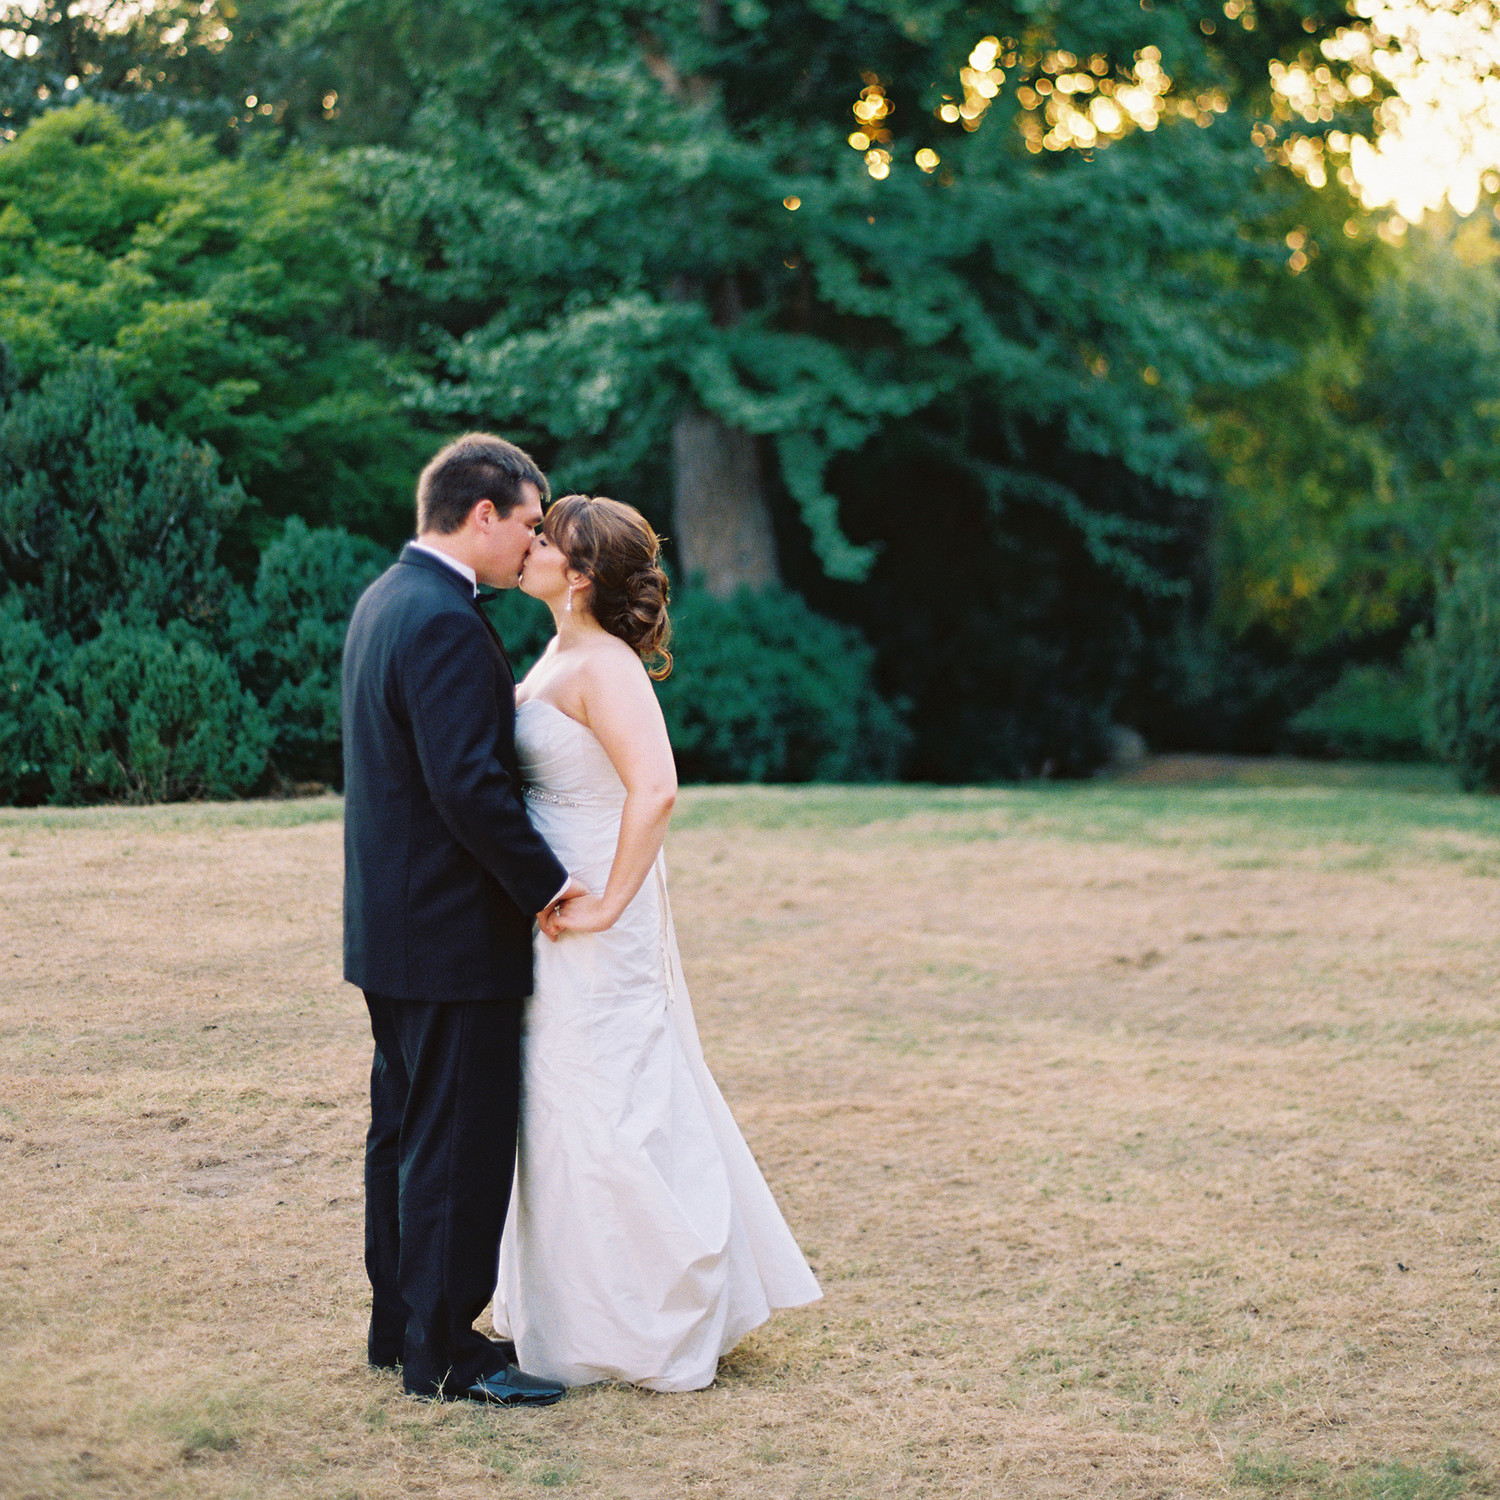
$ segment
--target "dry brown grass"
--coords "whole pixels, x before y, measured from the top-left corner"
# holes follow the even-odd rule
[[[553,1488],[581,1497],[1324,1496],[1422,1500],[1500,1492],[1500,1268],[1496,1236],[1500,807],[1489,801],[1336,790],[1086,789],[1032,791],[700,790],[687,793],[670,849],[678,921],[709,1058],[824,1284],[826,1299],[752,1334],[707,1393],[666,1397],[595,1387],[545,1411],[512,1413],[415,1404],[363,1364],[360,1168],[368,1043],[358,996],[338,979],[339,829],[337,803],[0,814],[0,953],[7,964],[1,1020],[0,1496],[522,1496]]]

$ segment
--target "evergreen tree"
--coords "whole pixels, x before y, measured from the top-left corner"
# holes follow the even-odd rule
[[[244,794],[259,782],[265,770],[271,729],[226,658],[234,621],[243,611],[238,589],[216,556],[222,530],[244,502],[238,486],[220,481],[217,454],[141,423],[100,360],[89,357],[44,378],[33,391],[19,389],[13,362],[0,344],[0,706],[0,794],[10,801],[167,800],[191,796]]]
[[[20,600],[26,616],[53,638],[82,643],[97,634],[106,613],[131,626],[161,627],[174,620],[186,621],[220,645],[227,643],[236,588],[217,555],[222,534],[245,501],[239,485],[221,481],[217,454],[140,422],[103,361],[90,357],[45,377],[35,391],[19,390],[0,344],[0,369],[9,369],[13,382],[0,407],[0,593]]]
[[[277,771],[285,780],[342,785],[340,680],[343,645],[348,622],[361,592],[390,562],[389,552],[368,539],[351,535],[339,527],[311,529],[294,517],[262,553],[255,583],[236,629],[236,655],[242,677],[265,709],[275,735],[271,753]]]

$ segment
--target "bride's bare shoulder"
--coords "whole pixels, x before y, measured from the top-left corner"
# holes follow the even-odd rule
[[[591,668],[605,675],[644,673],[645,669],[636,651],[624,641],[609,633],[602,633],[598,638],[590,643],[588,663]]]
[[[628,701],[648,696],[654,701],[655,695],[645,667],[637,653],[625,642],[611,635],[605,635],[595,642],[591,642],[587,658],[580,664],[587,695],[602,706],[612,702]]]

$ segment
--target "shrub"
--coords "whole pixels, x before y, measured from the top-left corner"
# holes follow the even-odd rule
[[[772,588],[723,600],[704,594],[688,594],[674,610],[674,673],[660,685],[660,697],[683,779],[698,781],[842,781],[883,779],[895,774],[909,737],[899,715],[874,689],[874,653],[857,631],[813,613],[796,593]]]
[[[361,592],[389,563],[389,554],[375,543],[337,528],[311,529],[294,517],[262,554],[252,597],[237,616],[235,651],[243,679],[265,710],[274,736],[271,754],[277,773],[290,780],[341,784],[340,682],[342,651],[348,620]]]
[[[125,624],[107,615],[98,635],[71,653],[59,674],[60,704],[49,748],[52,802],[115,800],[150,802],[243,795],[253,788],[264,772],[272,734],[261,709],[239,683],[230,665],[191,627],[176,621],[165,630]]]
[[[44,800],[51,785],[49,769],[52,740],[61,704],[55,690],[56,677],[66,654],[38,623],[25,617],[23,601],[13,592],[0,599],[0,801],[14,805],[30,805]]]
[[[269,735],[265,717],[222,654],[244,597],[217,558],[222,526],[243,503],[238,486],[220,480],[218,455],[139,422],[105,364],[88,357],[42,380],[36,390],[20,390],[14,364],[0,345],[0,755],[0,795],[10,802],[164,799],[246,793],[264,773]]]
[[[1433,632],[1427,652],[1429,712],[1434,746],[1442,758],[1455,766],[1466,789],[1500,789],[1500,568],[1493,552],[1470,554],[1460,561],[1450,582],[1439,587]]]
[[[243,502],[239,486],[221,482],[217,454],[139,422],[104,365],[88,358],[43,380],[37,390],[0,393],[0,574],[6,589],[22,598],[26,614],[54,638],[89,639],[106,613],[142,626],[183,619],[208,631],[219,645],[225,644],[236,587],[216,558],[222,527]]]
[[[1425,687],[1420,663],[1411,651],[1397,668],[1379,664],[1353,664],[1346,668],[1335,684],[1289,721],[1288,726],[1294,748],[1318,754],[1385,761],[1415,761],[1430,758],[1425,741]]]

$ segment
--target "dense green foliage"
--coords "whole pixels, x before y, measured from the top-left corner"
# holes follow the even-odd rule
[[[0,344],[0,404],[0,566],[6,592],[22,599],[26,613],[53,638],[80,642],[97,633],[101,616],[109,611],[130,625],[164,625],[175,618],[190,623],[221,645],[226,639],[234,582],[216,558],[220,537],[244,501],[238,485],[220,480],[218,458],[211,449],[162,432],[140,421],[104,364],[94,357],[46,376],[35,391],[19,390]]]
[[[0,652],[10,710],[2,788],[11,800],[156,800],[193,795],[244,793],[262,781],[269,734],[263,717],[222,655],[230,640],[239,591],[217,557],[222,528],[243,503],[239,486],[221,482],[217,454],[140,422],[104,364],[92,357],[46,376],[33,391],[17,388],[14,366],[0,344]]]
[[[11,389],[0,419],[6,467],[0,473],[0,687],[7,712],[0,733],[1,794],[11,801],[161,800],[242,793],[272,782],[340,782],[338,677],[345,623],[360,592],[390,560],[387,551],[366,538],[292,519],[264,550],[252,589],[243,592],[216,560],[222,523],[234,515],[242,496],[218,480],[215,454],[140,422],[102,364],[90,360],[47,376],[32,390]],[[873,655],[855,631],[814,615],[794,593],[775,592],[724,601],[692,596],[676,611],[681,666],[662,697],[687,776],[715,780],[869,779],[894,773],[905,738],[902,723],[871,686]],[[506,600],[518,656],[534,654],[547,634],[546,611],[513,594]]]
[[[221,482],[217,454],[141,422],[102,363],[91,358],[47,376],[32,390],[18,389],[0,344],[0,382],[8,393],[0,410],[0,793],[8,801],[162,800],[191,796],[242,794],[272,780],[339,779],[337,680],[344,625],[355,598],[384,560],[382,548],[336,529],[312,530],[294,519],[264,553],[253,591],[248,597],[217,559],[224,529],[244,499],[237,486]]]
[[[294,517],[262,554],[253,590],[235,625],[235,654],[243,678],[265,709],[274,731],[273,760],[280,773],[294,782],[342,783],[340,724],[340,670],[344,637],[350,615],[361,592],[391,560],[385,548],[336,528],[311,529]]]
[[[55,693],[55,682],[65,653],[37,620],[28,618],[21,597],[13,591],[0,596],[0,800],[7,804],[33,804],[44,800],[51,789],[52,750],[60,702]]]
[[[310,528],[294,517],[264,550],[252,589],[243,592],[216,560],[222,523],[234,515],[242,496],[218,480],[215,454],[140,422],[105,367],[92,360],[46,376],[34,390],[12,390],[0,417],[6,467],[0,471],[0,687],[7,712],[0,730],[1,795],[10,801],[162,800],[240,794],[270,782],[340,782],[339,679],[344,627],[359,593],[390,560],[385,548],[337,528]],[[692,595],[675,611],[680,666],[661,694],[686,777],[709,780],[871,779],[894,774],[907,736],[900,719],[872,688],[873,653],[854,630],[814,615],[794,593],[775,591],[723,601]],[[541,607],[512,593],[503,605],[519,660],[540,648],[550,623]]]
[[[1404,759],[1426,753],[1416,717],[1416,672],[1405,654],[1413,632],[1430,624],[1436,587],[1460,551],[1482,533],[1500,500],[1500,286],[1490,236],[1480,219],[1441,222],[1411,233],[1400,250],[1382,242],[1340,190],[1332,187],[1289,203],[1282,224],[1312,258],[1300,274],[1275,277],[1263,290],[1267,317],[1284,325],[1300,347],[1297,363],[1259,389],[1205,399],[1212,453],[1225,480],[1214,618],[1243,686],[1225,702],[1237,746]]]
[[[9,31],[9,43],[0,53],[0,126],[8,137],[42,115],[86,98],[123,111],[137,126],[176,117],[191,123],[196,133],[213,135],[237,120],[245,94],[237,76],[243,64],[244,44],[226,48],[226,19],[261,9],[255,0],[223,7],[194,0],[155,0],[147,6],[128,0],[93,0],[87,7],[67,0],[30,0],[0,4],[0,26]],[[253,33],[245,36],[244,43],[254,46]]]
[[[58,706],[49,746],[50,800],[64,802],[114,799],[149,802],[241,795],[261,782],[272,729],[251,696],[240,685],[229,663],[212,649],[199,633],[177,621],[164,629],[125,625],[107,615],[98,634],[69,653],[57,678]]]
[[[1431,607],[1435,579],[1500,501],[1500,288],[1482,224],[1452,240],[1438,230],[1420,233],[1398,254],[1365,229],[1351,243],[1342,226],[1356,210],[1335,188],[1304,195],[1282,222],[1303,225],[1304,244],[1329,246],[1300,277],[1280,277],[1266,291],[1266,314],[1293,330],[1303,346],[1296,366],[1252,393],[1234,392],[1213,413],[1213,444],[1227,481],[1221,608],[1226,625],[1237,633],[1262,628],[1308,652],[1338,641],[1386,637],[1394,650]]]
[[[1089,773],[1126,723],[1158,746],[1417,754],[1406,644],[1432,613],[1435,583],[1500,502],[1500,277],[1479,219],[1389,242],[1337,181],[1315,191],[1284,165],[1288,138],[1368,127],[1383,85],[1357,61],[1326,60],[1322,118],[1271,90],[1269,63],[1314,64],[1349,14],[1305,0],[1010,3],[977,15],[962,0],[792,0],[776,5],[608,0],[585,8],[485,0],[221,0],[138,9],[110,1],[85,13],[59,3],[0,11],[30,41],[1,60],[0,337],[13,345],[5,435],[20,445],[0,489],[7,664],[85,644],[109,611],[125,629],[187,622],[251,693],[273,734],[267,779],[337,779],[336,667],[342,620],[359,587],[408,528],[410,482],[428,452],[457,428],[483,424],[531,446],[556,483],[630,499],[681,542],[679,424],[700,413],[751,446],[784,584],[758,605],[681,595],[679,671],[664,692],[688,775],[910,775],[944,780]],[[839,642],[852,679],[841,699],[798,652],[800,638]],[[495,606],[522,659],[547,621],[509,599]],[[787,724],[817,702],[833,738],[810,749]],[[5,784],[36,792],[34,734]]]
[[[913,772],[959,778],[1087,770],[1100,761],[1112,716],[1127,706],[1143,724],[1177,724],[1165,643],[1206,627],[1215,484],[1189,405],[1198,392],[1244,390],[1278,369],[1286,354],[1259,336],[1251,281],[1281,257],[1264,227],[1278,197],[1248,127],[1267,100],[1265,61],[1280,48],[1296,55],[1333,22],[1293,6],[1257,6],[1258,28],[1228,27],[1210,37],[1189,10],[1107,4],[987,12],[1009,86],[971,124],[938,118],[943,99],[970,101],[959,79],[980,25],[966,6],[789,5],[719,9],[710,25],[697,4],[512,7],[503,33],[490,29],[484,5],[450,4],[437,31],[412,26],[401,0],[306,11],[302,19],[334,50],[392,39],[385,90],[348,96],[343,129],[361,97],[388,123],[382,142],[347,157],[350,181],[387,227],[391,283],[436,314],[431,374],[417,399],[432,420],[492,425],[534,446],[564,487],[596,488],[636,502],[668,533],[673,421],[695,408],[759,439],[787,578],[823,610],[860,626],[877,645],[882,680],[914,700]],[[1151,123],[1094,152],[1043,149],[1036,92],[1086,76],[1090,88],[1148,78],[1172,96]],[[963,537],[965,592],[910,587],[909,547],[915,532]],[[846,143],[854,106],[883,110],[866,143],[880,163]],[[905,494],[888,498],[891,454],[900,453]]]
[[[81,349],[107,362],[141,418],[167,432],[210,443],[257,504],[244,517],[299,515],[399,537],[408,517],[411,476],[429,446],[399,409],[391,379],[401,364],[358,330],[371,319],[374,294],[369,239],[328,167],[294,151],[273,162],[253,154],[227,161],[176,120],[134,132],[100,105],[86,102],[43,116],[0,154],[0,339],[8,342],[23,379],[67,367]],[[246,547],[268,529],[251,526]]]
[[[845,4],[727,13],[711,36],[696,5],[660,5],[644,44],[628,6],[515,6],[513,28],[492,32],[482,7],[453,7],[441,47],[392,27],[428,90],[403,144],[356,155],[351,168],[398,238],[391,276],[447,314],[424,410],[466,421],[481,418],[549,453],[560,485],[645,493],[668,445],[673,413],[693,403],[770,442],[783,483],[825,567],[836,576],[859,577],[872,553],[850,546],[824,478],[833,455],[857,451],[892,422],[980,403],[1005,410],[1007,428],[1026,425],[1176,487],[1202,488],[1174,396],[1257,368],[1220,283],[1205,273],[1204,258],[1254,254],[1236,230],[1235,200],[1254,184],[1259,156],[1235,130],[1173,122],[1096,155],[1032,156],[1000,119],[973,134],[932,121],[930,108],[977,38],[965,7],[936,6],[920,28]],[[878,182],[844,142],[863,69],[879,76],[910,149],[941,147],[943,173],[928,175],[903,158]],[[1075,491],[1070,517],[1099,552],[1128,567],[1130,549]],[[1127,61],[1150,34],[1137,19],[1122,34],[1100,6],[1094,47]],[[774,87],[772,77],[801,73],[810,54],[821,70],[816,89]],[[1030,455],[1001,442],[1011,480],[1022,480]],[[390,24],[390,6],[339,13]]]
[[[1428,653],[1430,705],[1434,742],[1442,758],[1455,766],[1466,789],[1500,789],[1500,569],[1493,546],[1465,557],[1450,580],[1439,591],[1435,622]]]
[[[690,595],[673,611],[675,668],[658,690],[682,776],[688,780],[777,782],[882,780],[895,775],[908,737],[900,718],[873,688],[873,653],[856,631],[816,615],[791,591],[770,589],[722,600],[703,594]]]

